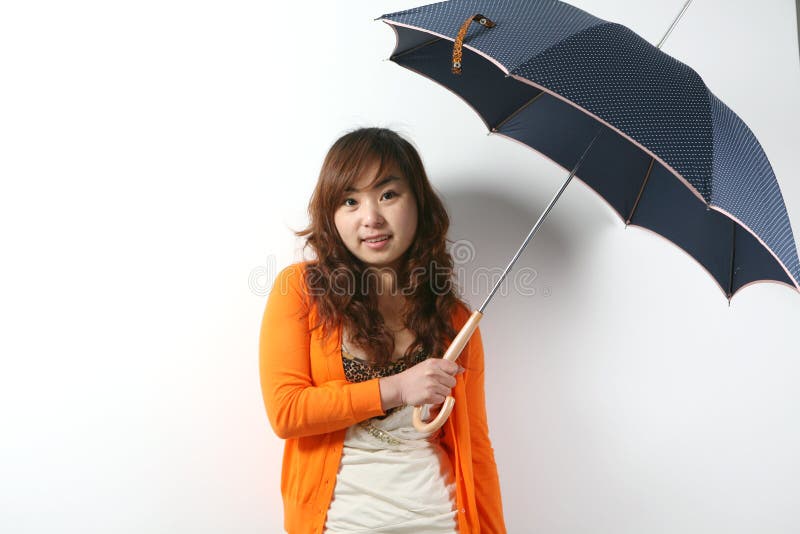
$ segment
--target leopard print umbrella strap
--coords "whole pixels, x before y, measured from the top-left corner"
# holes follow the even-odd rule
[[[468,18],[467,18],[460,28],[454,43],[452,61],[452,73],[457,75],[461,74],[462,47],[464,38],[471,23],[474,21],[488,28],[494,27],[495,23],[481,14],[477,14]]]

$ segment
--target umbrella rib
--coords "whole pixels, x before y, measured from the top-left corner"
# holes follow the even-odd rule
[[[732,227],[731,257],[730,266],[729,286],[727,295],[729,304],[729,307],[732,296],[733,274],[734,269],[735,249],[735,244],[736,228],[737,224],[735,221],[731,221]]]
[[[546,93],[542,89],[538,94],[529,100],[501,121],[494,127],[490,128],[492,132],[497,132],[507,122],[513,118],[543,95]]]
[[[642,194],[650,175],[654,165],[655,158],[651,156],[651,161],[637,196],[633,207],[630,213],[625,222],[626,228],[630,223],[641,198]]]
[[[389,60],[394,60],[405,55],[416,51],[420,49],[442,40],[442,37],[436,37],[430,40],[429,40],[409,49],[399,53],[391,56]]]

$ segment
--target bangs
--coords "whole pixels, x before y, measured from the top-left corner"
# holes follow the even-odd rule
[[[372,188],[387,169],[393,166],[397,167],[401,174],[400,178],[409,184],[407,166],[403,164],[405,159],[400,151],[392,145],[372,142],[365,146],[361,147],[348,157],[343,158],[338,174],[339,178],[335,193],[339,201],[343,201],[349,193],[348,188],[357,189],[357,183],[370,168],[377,162],[378,166],[374,176],[370,177],[370,181],[366,186],[367,190]]]

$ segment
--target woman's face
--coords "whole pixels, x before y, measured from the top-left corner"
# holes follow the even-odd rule
[[[416,233],[418,216],[416,200],[409,184],[396,165],[388,165],[376,181],[380,161],[376,160],[365,168],[354,184],[356,190],[348,189],[345,198],[334,214],[335,225],[345,245],[350,252],[367,265],[378,267],[393,267],[397,269],[397,262],[413,242]],[[371,244],[369,240],[382,237],[389,237],[381,242]]]

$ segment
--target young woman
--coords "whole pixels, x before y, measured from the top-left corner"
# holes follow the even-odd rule
[[[391,130],[364,127],[338,138],[327,154],[309,205],[310,226],[300,232],[317,259],[291,265],[279,273],[268,299],[260,336],[260,377],[267,414],[275,433],[285,440],[281,487],[284,503],[284,523],[288,533],[505,533],[497,470],[489,438],[484,401],[484,363],[480,329],[476,330],[456,363],[440,359],[470,313],[453,288],[453,261],[445,247],[450,218],[430,185],[418,153],[410,143]],[[455,409],[443,427],[430,435],[418,432],[411,423],[413,405],[440,405],[448,394],[456,397]]]

